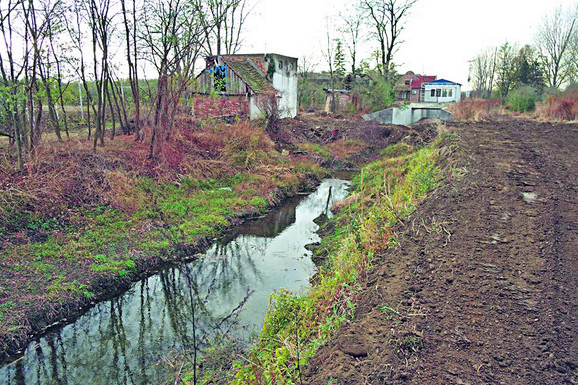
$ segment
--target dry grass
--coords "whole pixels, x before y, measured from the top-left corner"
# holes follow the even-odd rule
[[[133,136],[119,136],[113,140],[105,140],[105,146],[93,151],[91,142],[86,140],[69,140],[64,143],[45,140],[37,152],[26,159],[25,172],[17,172],[14,152],[6,147],[0,148],[0,225],[12,222],[16,228],[19,224],[13,218],[25,212],[46,217],[60,216],[72,208],[95,204],[107,203],[128,212],[134,212],[141,203],[135,191],[137,178],[145,176],[160,182],[178,183],[185,175],[190,178],[207,180],[229,178],[236,174],[249,172],[257,175],[270,176],[269,166],[279,164],[279,156],[274,150],[274,145],[262,128],[243,122],[232,125],[219,123],[202,128],[197,127],[182,119],[177,122],[171,135],[163,135],[153,160],[147,158],[149,151],[149,141],[135,142]],[[150,139],[150,133],[145,129],[145,135]]]
[[[25,340],[32,331],[44,327],[42,319],[55,320],[66,314],[65,308],[73,303],[85,303],[109,288],[102,280],[118,280],[119,284],[135,277],[138,271],[153,269],[190,252],[190,248],[205,239],[214,237],[237,217],[259,215],[272,203],[312,182],[321,170],[309,159],[281,157],[262,128],[246,122],[230,125],[219,123],[198,127],[181,118],[171,133],[163,132],[153,159],[148,159],[150,129],[144,142],[135,142],[133,136],[120,136],[93,151],[92,142],[85,140],[68,140],[64,143],[50,142],[47,135],[35,154],[26,157],[24,171],[18,171],[13,149],[0,145],[0,242],[2,274],[0,278],[0,305],[0,353],[15,343],[14,335]]]
[[[538,115],[545,120],[564,121],[570,121],[575,120],[578,116],[578,90],[574,89],[569,91],[568,91],[559,96],[549,96],[545,102],[538,108]]]
[[[449,109],[455,117],[461,121],[483,121],[488,119],[491,115],[491,111],[497,108],[501,105],[499,100],[492,100],[490,103],[491,109],[488,109],[488,100],[478,99],[463,99],[458,103],[451,105]]]

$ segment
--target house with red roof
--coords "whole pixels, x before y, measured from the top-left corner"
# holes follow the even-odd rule
[[[406,74],[402,75],[398,82],[395,84],[394,88],[396,99],[400,101],[419,102],[423,102],[425,98],[425,89],[424,84],[437,80],[437,76],[417,75],[413,71],[408,71]]]

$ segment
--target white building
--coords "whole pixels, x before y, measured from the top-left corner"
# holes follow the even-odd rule
[[[271,78],[273,87],[279,91],[278,95],[279,101],[278,105],[279,113],[281,118],[294,118],[297,114],[298,107],[297,96],[297,85],[298,59],[292,57],[276,54],[268,54],[264,56],[264,62],[267,66],[267,75]],[[275,70],[271,71],[274,66]]]
[[[453,82],[443,79],[433,81],[422,84],[425,89],[424,102],[444,103],[451,102],[459,102],[461,98],[461,84]]]

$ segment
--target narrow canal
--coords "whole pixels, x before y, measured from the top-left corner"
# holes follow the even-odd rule
[[[203,257],[189,264],[165,270],[136,284],[122,296],[98,304],[75,322],[52,332],[30,344],[22,358],[0,369],[0,384],[137,384],[164,383],[173,370],[165,361],[177,354],[190,357],[195,349],[201,354],[219,337],[246,343],[260,331],[268,303],[268,297],[275,290],[286,288],[292,291],[307,290],[309,279],[316,271],[305,245],[319,240],[313,220],[325,210],[330,190],[331,198],[329,205],[346,197],[349,182],[337,179],[324,180],[315,192],[303,198],[290,201],[264,218],[247,223],[213,244]]]

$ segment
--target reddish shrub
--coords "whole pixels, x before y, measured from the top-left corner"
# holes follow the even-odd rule
[[[549,96],[546,102],[540,110],[540,115],[546,119],[563,120],[570,121],[575,119],[578,114],[578,93],[577,89],[559,96]]]

